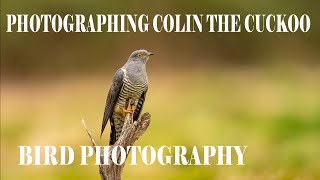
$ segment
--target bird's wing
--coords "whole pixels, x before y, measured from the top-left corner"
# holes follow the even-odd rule
[[[146,96],[146,95],[148,88],[142,93],[142,94],[139,99],[136,109],[134,112],[133,117],[133,121],[137,121],[142,111],[142,110]]]
[[[109,91],[108,94],[106,102],[105,110],[103,118],[101,132],[101,137],[103,133],[103,132],[108,121],[108,120],[112,114],[117,100],[119,94],[123,85],[123,81],[124,73],[122,69],[119,69],[113,78],[111,86]]]

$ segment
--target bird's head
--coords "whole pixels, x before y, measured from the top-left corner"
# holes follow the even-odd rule
[[[150,56],[154,55],[154,53],[150,52],[146,51],[148,50],[143,50],[143,49],[141,50],[137,50],[132,53],[129,58],[129,61],[140,61],[144,63],[146,63],[148,60]]]

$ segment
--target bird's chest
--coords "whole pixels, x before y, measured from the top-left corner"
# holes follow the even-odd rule
[[[118,107],[120,107],[125,108],[128,102],[128,100],[131,100],[136,106],[137,104],[139,99],[142,94],[146,90],[148,86],[148,82],[147,77],[145,71],[135,71],[133,72],[124,70],[123,85],[118,97],[117,103],[116,103]]]
[[[148,84],[148,82],[146,78],[140,76],[140,77],[131,77],[125,74],[124,73],[123,84],[122,89],[121,89],[117,103],[118,106],[121,107],[125,107],[128,102],[129,98],[134,104],[137,104],[140,97],[144,91],[146,91]]]
[[[146,90],[147,86],[147,80],[143,80],[143,79],[133,81],[131,80],[127,77],[124,78],[124,83],[121,92],[127,98],[129,98],[138,99],[145,90]]]

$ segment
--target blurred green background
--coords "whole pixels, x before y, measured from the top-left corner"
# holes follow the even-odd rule
[[[294,179],[320,179],[320,51],[320,23],[319,2],[315,1],[237,1],[233,0],[221,1],[121,1],[86,1],[82,0],[60,1],[31,1],[1,0],[1,180],[20,179],[99,179],[98,169],[91,158],[90,166],[80,166],[78,145],[91,145],[87,135],[81,124],[81,118],[85,119],[88,127],[99,145],[107,145],[109,131],[100,141],[99,136],[106,95],[114,72],[123,65],[132,51],[143,48],[156,53],[148,63],[148,72],[150,85],[144,110],[150,112],[152,116],[151,125],[146,133],[135,145],[151,145],[156,148],[162,145],[183,145],[189,147],[207,145],[248,145],[245,155],[245,166],[168,166],[152,165],[126,166],[124,170],[124,179]],[[124,14],[145,13],[152,17],[156,14],[182,14],[186,13],[217,14],[259,14],[284,13],[301,15],[307,13],[312,20],[311,30],[307,33],[205,33],[124,33],[6,33],[6,15],[10,14],[97,14]],[[19,145],[71,145],[76,152],[75,162],[70,166],[19,166]]]

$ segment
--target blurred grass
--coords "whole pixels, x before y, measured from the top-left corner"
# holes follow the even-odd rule
[[[281,71],[274,68],[223,68],[217,67],[213,69],[192,69],[172,71],[168,70],[149,71],[150,88],[144,110],[150,112],[152,116],[151,125],[146,133],[135,145],[151,145],[157,148],[162,145],[183,145],[189,147],[207,145],[248,145],[245,157],[246,166],[161,166],[157,164],[150,166],[143,165],[135,166],[127,165],[124,171],[124,179],[268,179],[320,179],[320,174],[318,170],[320,162],[319,150],[320,126],[320,86],[319,82],[320,72],[320,67],[298,68],[293,68]],[[98,169],[94,165],[80,166],[78,145],[90,145],[89,140],[81,124],[81,118],[85,119],[88,127],[100,145],[107,141],[109,132],[99,141],[99,135],[102,115],[104,108],[106,95],[113,72],[108,72],[104,74],[93,74],[84,76],[71,76],[58,79],[33,79],[21,81],[17,80],[1,80],[1,180],[15,179],[98,179]],[[76,152],[76,158],[73,166],[18,166],[18,145],[71,145]]]

